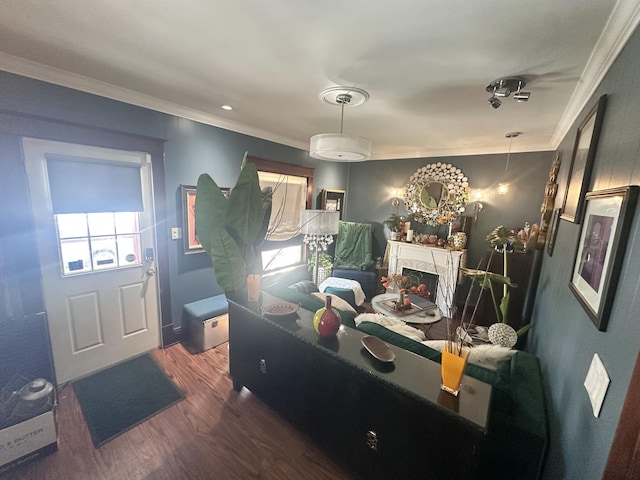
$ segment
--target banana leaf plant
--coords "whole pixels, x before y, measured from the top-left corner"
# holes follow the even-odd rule
[[[266,236],[271,214],[272,200],[272,188],[261,190],[255,164],[247,162],[247,153],[245,153],[239,177],[229,196],[225,196],[215,181],[207,174],[202,174],[198,179],[196,191],[195,217],[196,229],[199,241],[212,260],[216,280],[229,299],[243,304],[247,299],[247,275],[252,274],[262,274],[262,264],[261,249]]]

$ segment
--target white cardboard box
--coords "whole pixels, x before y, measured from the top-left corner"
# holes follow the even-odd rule
[[[55,407],[50,411],[4,429],[0,430],[0,474],[18,465],[57,450],[57,439],[56,414]]]

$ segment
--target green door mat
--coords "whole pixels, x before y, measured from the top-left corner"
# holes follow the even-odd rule
[[[73,382],[73,387],[81,408],[95,447],[97,448],[115,437],[141,423],[163,410],[185,398],[183,394],[149,355],[146,354]]]

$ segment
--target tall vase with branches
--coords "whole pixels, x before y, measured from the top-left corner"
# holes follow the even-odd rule
[[[510,297],[510,289],[518,287],[511,280],[508,274],[509,250],[523,245],[515,233],[500,225],[493,230],[486,238],[494,248],[489,259],[486,270],[474,269],[462,269],[463,274],[477,282],[480,288],[480,297],[484,291],[488,290],[491,296],[491,300],[495,311],[497,321],[489,329],[489,338],[493,343],[507,347],[512,347],[516,344],[518,337],[530,329],[532,325],[526,325],[516,332],[508,323],[508,313]],[[502,254],[503,274],[488,272],[493,256],[498,250]],[[502,298],[498,301],[494,285],[502,285]],[[472,322],[478,305],[481,301],[479,297],[470,322]]]

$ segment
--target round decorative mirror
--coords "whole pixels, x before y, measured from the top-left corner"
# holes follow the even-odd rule
[[[464,211],[469,197],[469,188],[468,179],[459,168],[452,165],[439,162],[419,168],[415,173],[411,175],[405,189],[404,200],[406,208],[410,218],[420,223],[436,226],[451,222]]]

